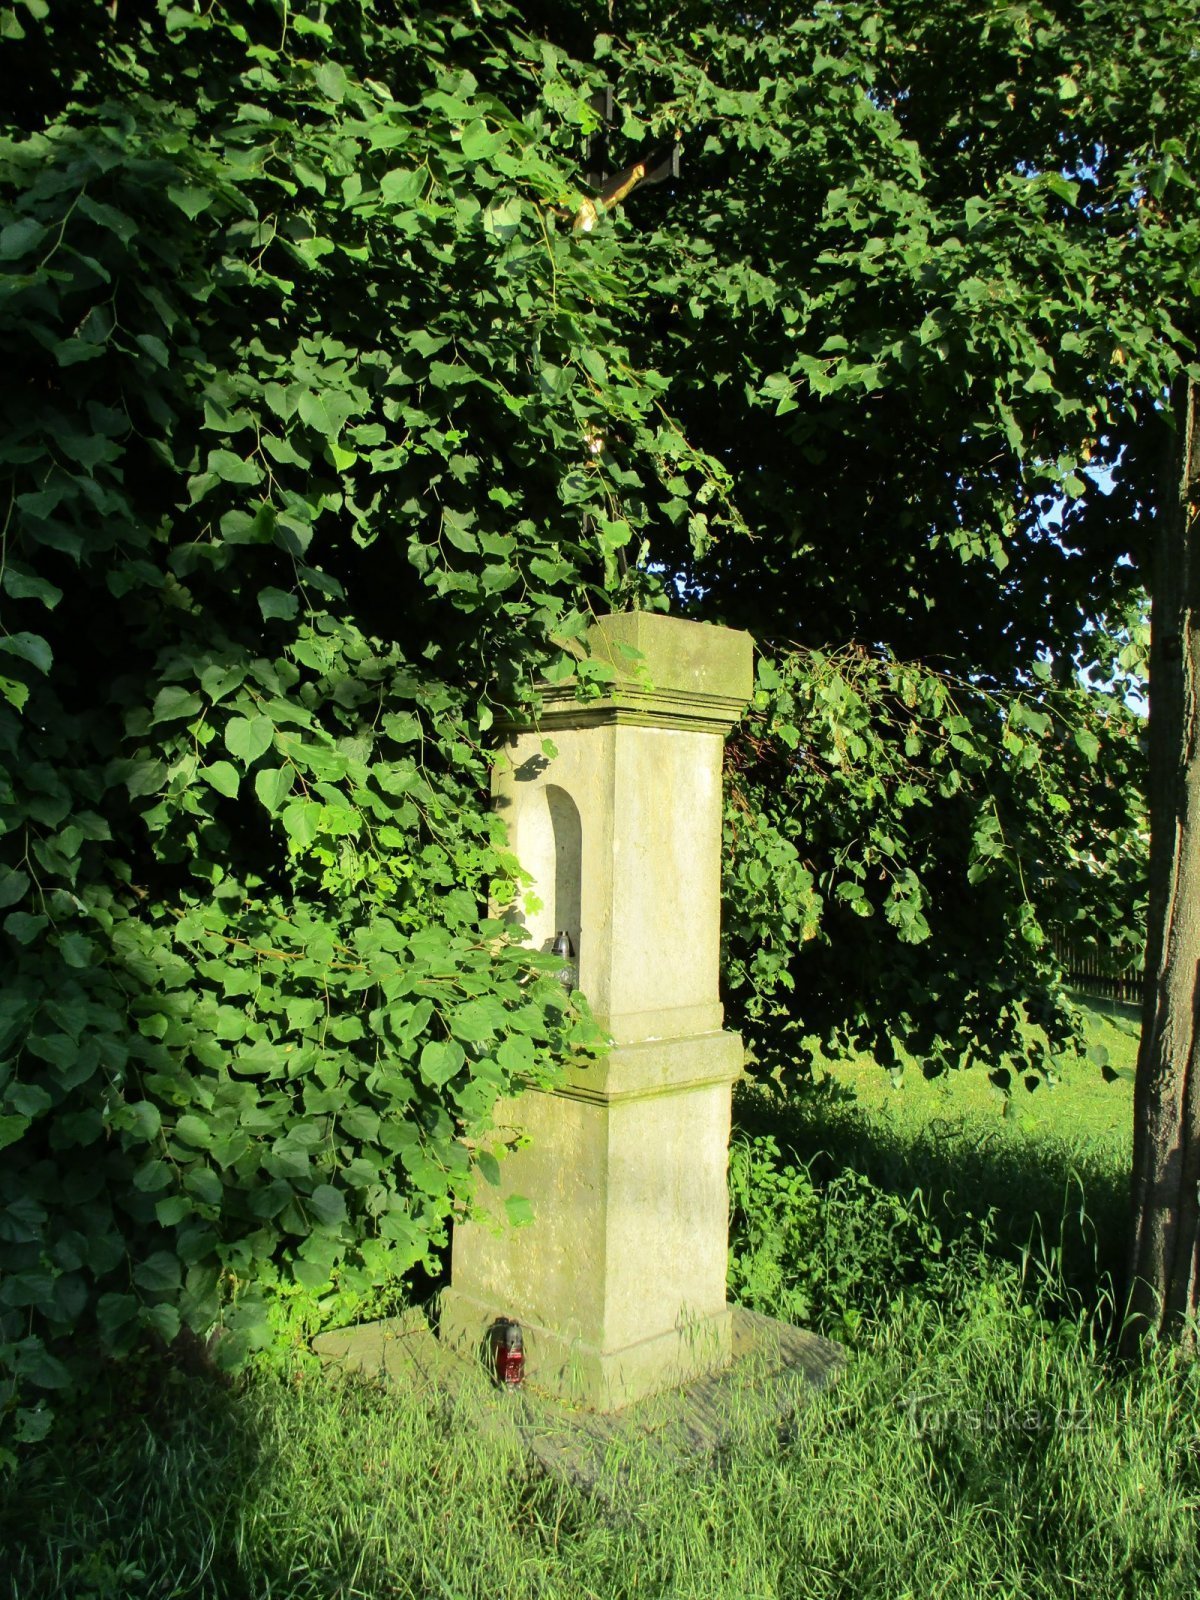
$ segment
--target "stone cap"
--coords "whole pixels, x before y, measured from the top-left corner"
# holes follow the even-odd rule
[[[724,733],[739,719],[753,692],[753,640],[747,632],[648,612],[628,612],[600,617],[585,635],[586,655],[611,665],[617,676],[603,696],[585,701],[576,697],[574,680],[543,687],[543,710],[537,724],[541,728],[619,723],[684,727]]]

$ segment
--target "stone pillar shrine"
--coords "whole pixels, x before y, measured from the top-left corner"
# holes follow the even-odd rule
[[[554,1093],[528,1092],[498,1108],[498,1125],[527,1134],[531,1142],[501,1163],[502,1185],[479,1196],[502,1216],[505,1196],[521,1194],[533,1204],[533,1222],[521,1228],[468,1223],[454,1229],[451,1284],[441,1300],[440,1338],[465,1354],[475,1354],[498,1317],[516,1318],[523,1327],[527,1378],[538,1387],[597,1410],[613,1410],[728,1363],[732,1317],[725,1300],[728,1219],[727,1160],[732,1085],[744,1061],[740,1036],[724,1031],[718,988],[723,741],[752,694],[752,643],[747,633],[647,613],[605,616],[589,631],[589,655],[611,662],[617,677],[601,699],[577,700],[572,685],[547,690],[538,727],[510,731],[493,787],[512,845],[544,909],[526,918],[535,950],[565,929],[576,953],[580,987],[614,1044],[607,1057],[589,1066],[571,1067]],[[558,754],[542,753],[547,736]]]

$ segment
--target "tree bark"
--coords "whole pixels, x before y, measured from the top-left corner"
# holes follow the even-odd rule
[[[1165,1334],[1196,1346],[1195,1316],[1200,1312],[1200,418],[1195,384],[1181,379],[1174,404],[1176,426],[1166,448],[1162,492],[1156,518],[1152,600],[1149,733],[1151,843],[1148,936],[1142,1030],[1135,1089],[1129,1313],[1122,1344],[1132,1352],[1147,1334]]]

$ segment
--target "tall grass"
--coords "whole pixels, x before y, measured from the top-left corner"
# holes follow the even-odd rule
[[[1200,1370],[1161,1350],[1136,1367],[1115,1364],[1104,1338],[1112,1310],[1113,1231],[1123,1217],[1125,1174],[1119,1157],[1062,1141],[993,1140],[970,1128],[904,1134],[826,1097],[784,1107],[752,1094],[739,1104],[733,1280],[761,1306],[837,1329],[851,1346],[839,1383],[802,1409],[784,1437],[746,1416],[719,1463],[683,1466],[630,1451],[617,1503],[605,1505],[537,1472],[471,1408],[433,1391],[399,1393],[309,1370],[258,1376],[231,1390],[160,1367],[117,1375],[112,1391],[0,1485],[0,1595],[15,1600],[219,1600],[399,1600],[625,1600],[806,1600],[818,1597],[1193,1600],[1200,1586]]]
[[[655,1459],[631,1460],[617,1517],[558,1482],[533,1476],[521,1456],[478,1430],[476,1417],[420,1395],[391,1395],[363,1382],[261,1379],[234,1393],[195,1384],[163,1394],[151,1415],[115,1419],[111,1431],[43,1452],[8,1489],[3,1528],[12,1600],[195,1596],[264,1597],[562,1597],[862,1597],[1189,1597],[1196,1593],[1200,1461],[1196,1456],[1197,1374],[1160,1355],[1139,1371],[1106,1371],[1081,1325],[1043,1320],[1011,1268],[967,1288],[952,1314],[916,1298],[866,1334],[838,1386],[802,1411],[785,1443],[748,1424],[718,1469],[683,1471]]]

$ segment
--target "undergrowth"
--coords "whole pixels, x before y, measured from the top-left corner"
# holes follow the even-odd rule
[[[757,1310],[810,1324],[838,1338],[853,1339],[863,1320],[878,1321],[903,1291],[948,1305],[963,1285],[1003,1263],[1014,1266],[1056,1311],[1082,1311],[1108,1322],[1112,1317],[1128,1203],[1128,1165],[1111,1146],[1076,1143],[1060,1133],[1029,1138],[999,1122],[940,1119],[909,1128],[868,1112],[833,1084],[782,1100],[761,1088],[747,1087],[737,1097],[736,1131],[730,1154],[731,1238],[730,1285],[733,1297]]]

